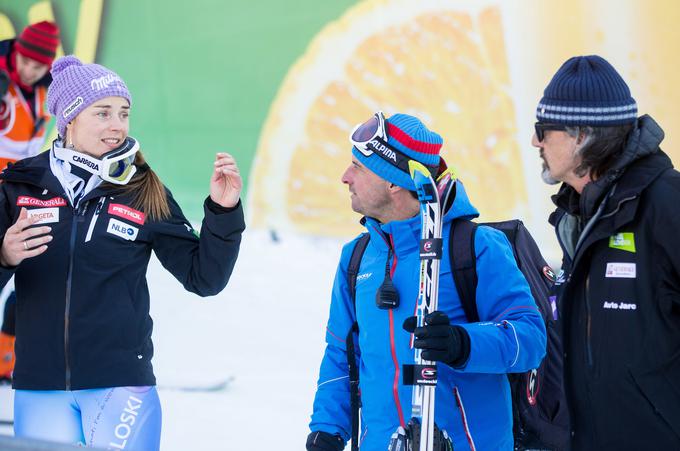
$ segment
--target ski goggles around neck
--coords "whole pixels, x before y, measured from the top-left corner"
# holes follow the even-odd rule
[[[134,164],[135,156],[139,149],[139,145],[137,141],[131,137],[127,137],[121,146],[102,155],[100,159],[84,153],[76,151],[56,145],[53,147],[55,157],[69,163],[81,168],[93,174],[98,176],[103,180],[114,184],[123,185],[127,184],[136,172],[137,168]]]
[[[389,144],[385,118],[383,111],[377,111],[372,118],[365,122],[356,126],[350,135],[350,142],[362,155],[369,157],[376,155],[409,175],[410,173],[408,162],[413,159]],[[426,166],[432,174],[436,174],[438,166]]]

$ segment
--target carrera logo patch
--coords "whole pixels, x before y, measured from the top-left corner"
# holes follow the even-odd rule
[[[56,197],[47,200],[43,200],[28,196],[18,196],[16,205],[19,206],[46,207],[59,207],[66,206],[66,200],[60,197]]]
[[[28,218],[38,217],[39,219],[35,224],[55,223],[59,221],[59,208],[55,207],[50,208],[42,208],[27,210]]]
[[[607,278],[636,278],[636,263],[619,263],[613,262],[607,264],[605,276]]]
[[[107,232],[120,237],[124,239],[132,241],[136,240],[138,233],[138,228],[129,225],[113,218],[111,218],[108,225]]]
[[[610,237],[609,243],[609,247],[612,248],[634,253],[636,252],[634,234],[626,232],[622,232],[617,234]]]
[[[109,214],[121,217],[141,225],[143,225],[145,221],[145,214],[142,212],[120,204],[109,204],[108,211]]]

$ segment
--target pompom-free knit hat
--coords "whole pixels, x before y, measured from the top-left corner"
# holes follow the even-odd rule
[[[84,64],[72,54],[58,59],[54,62],[51,72],[53,80],[48,89],[47,100],[49,112],[56,117],[59,136],[64,137],[67,124],[75,118],[81,111],[100,99],[113,96],[125,98],[131,105],[131,96],[126,85],[117,74],[103,66],[96,64]]]
[[[637,118],[637,105],[631,94],[628,86],[616,70],[602,57],[595,55],[571,57],[559,69],[545,89],[543,98],[539,102],[536,113],[538,121],[573,126],[612,126],[633,123]]]
[[[15,44],[15,49],[19,54],[32,59],[42,64],[51,65],[55,57],[57,49],[59,45],[59,28],[54,22],[42,21],[27,26],[16,39]]]
[[[387,136],[387,144],[409,157],[427,166],[438,167],[440,160],[439,153],[443,143],[442,136],[428,129],[418,118],[405,114],[396,114],[385,120],[385,125]],[[353,146],[352,153],[364,166],[382,178],[392,183],[408,190],[415,191],[415,186],[411,176],[377,155],[366,156]]]

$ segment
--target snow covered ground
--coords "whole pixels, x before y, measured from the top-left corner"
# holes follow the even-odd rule
[[[273,242],[268,233],[248,231],[244,237],[238,262],[229,285],[220,295],[210,298],[200,298],[188,292],[153,258],[148,275],[152,299],[152,316],[154,320],[155,368],[163,410],[163,428],[161,446],[162,451],[197,450],[302,450],[304,446],[323,344],[332,282],[342,242],[335,240],[283,235],[278,242]],[[181,391],[172,387],[210,385],[226,378],[233,378],[225,390],[209,393]],[[8,428],[0,428],[0,433],[12,433]]]
[[[304,446],[320,360],[323,350],[331,287],[342,243],[338,241],[284,235],[277,244],[264,232],[246,232],[235,271],[227,288],[215,298],[202,299],[188,293],[156,262],[149,271],[156,354],[154,361],[159,386],[210,383],[229,377],[235,378],[226,390],[216,393],[199,393],[160,389],[164,418],[163,425],[162,450],[302,450]]]

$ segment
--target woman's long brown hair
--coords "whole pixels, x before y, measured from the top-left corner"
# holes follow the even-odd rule
[[[161,220],[169,218],[171,215],[165,188],[159,178],[154,171],[149,168],[141,151],[137,151],[134,163],[137,167],[138,171],[128,183],[122,187],[122,193],[132,196],[132,207],[142,211],[153,220]]]

